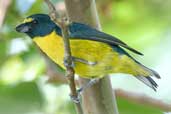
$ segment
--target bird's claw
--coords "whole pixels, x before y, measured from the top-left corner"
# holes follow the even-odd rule
[[[70,95],[71,100],[75,103],[80,103],[80,95],[79,94],[76,96]]]
[[[69,63],[68,60],[69,59],[64,58],[64,65],[66,66],[75,67],[75,64],[72,58],[71,62],[73,63]]]

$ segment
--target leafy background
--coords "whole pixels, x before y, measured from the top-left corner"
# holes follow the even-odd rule
[[[20,34],[15,31],[15,26],[21,22],[28,15],[36,13],[48,13],[48,9],[42,0],[11,0],[11,4],[9,8],[5,19],[3,25],[0,29],[0,114],[74,114],[74,108],[68,96],[69,92],[67,85],[61,84],[54,84],[46,83],[47,77],[45,73],[46,71],[46,65],[43,58],[38,52],[37,48],[33,45],[31,40],[23,34]],[[102,27],[104,32],[114,35],[124,41],[128,44],[144,53],[143,57],[132,55],[146,65],[158,71],[162,78],[161,80],[154,80],[160,85],[156,93],[132,77],[121,74],[116,74],[115,76],[111,76],[113,87],[146,94],[155,98],[157,98],[167,102],[171,102],[171,96],[170,98],[171,90],[170,84],[171,78],[170,68],[171,60],[170,62],[171,54],[171,18],[170,14],[171,8],[171,0],[106,0],[97,0],[97,6]],[[146,106],[117,97],[117,100],[120,114],[160,114],[165,113],[160,110],[150,106]],[[62,2],[62,0],[53,0],[53,2],[57,4]]]

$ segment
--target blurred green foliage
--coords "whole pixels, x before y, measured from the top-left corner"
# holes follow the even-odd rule
[[[26,83],[21,83],[17,85],[13,86],[5,86],[1,85],[0,88],[0,113],[3,114],[23,114],[27,112],[39,112],[43,110],[42,107],[43,102],[43,98],[42,95],[37,86],[35,83],[36,82],[24,82]]]
[[[73,105],[67,100],[59,100],[62,95],[68,97],[68,93],[60,93],[56,98],[54,102],[48,101],[48,97],[51,99],[52,94],[48,96],[41,91],[44,91],[43,87],[46,86],[45,82],[44,85],[39,84],[40,80],[44,79],[45,71],[46,70],[45,66],[44,61],[36,48],[35,48],[30,39],[23,34],[20,34],[15,31],[15,26],[23,20],[23,18],[31,14],[38,13],[48,13],[48,9],[46,5],[40,0],[13,0],[9,8],[3,25],[0,29],[0,114],[33,114],[50,113],[50,112],[58,114],[73,114],[75,113]],[[140,50],[144,50],[152,45],[158,45],[162,39],[163,33],[167,30],[170,25],[171,19],[170,13],[171,9],[171,1],[167,0],[166,1],[158,0],[98,0],[97,3],[98,9],[103,30],[104,31],[113,35],[121,39],[130,45]],[[118,98],[118,103],[120,114],[161,114],[162,112],[158,109],[149,106],[145,106],[140,104],[133,103],[124,99]],[[63,0],[53,0],[54,3],[60,2]],[[53,105],[52,107],[48,106],[51,102]],[[14,39],[18,39],[20,43],[19,43]],[[21,47],[23,44],[25,48]]]

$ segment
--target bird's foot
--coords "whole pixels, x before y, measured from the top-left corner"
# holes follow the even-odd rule
[[[77,90],[77,96],[70,95],[71,99],[74,103],[80,103],[80,99],[83,92],[88,88],[92,86],[98,82],[99,82],[100,78],[94,78],[96,79],[92,79],[87,83]]]
[[[75,103],[80,103],[80,95],[79,94],[76,96],[70,95],[71,100]]]
[[[87,83],[77,90],[78,96],[82,96],[80,95],[88,88],[92,86],[98,82],[99,82],[100,78],[94,78],[96,79],[92,79]]]
[[[75,64],[73,58],[70,59],[72,60],[68,60],[68,58],[64,58],[64,65],[67,67],[75,67]]]

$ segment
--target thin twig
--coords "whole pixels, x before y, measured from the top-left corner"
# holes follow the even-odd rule
[[[48,0],[44,0],[48,6],[50,11],[50,15],[53,20],[61,27],[63,40],[64,42],[64,47],[65,51],[64,56],[64,62],[66,69],[66,76],[68,80],[69,85],[71,93],[71,97],[76,98],[78,98],[78,94],[77,94],[75,82],[74,75],[75,74],[74,70],[72,66],[73,61],[72,60],[70,45],[69,41],[68,37],[69,39],[68,29],[69,21],[68,21],[65,19],[59,16],[59,14],[56,10],[53,4]],[[82,107],[81,108],[81,103],[79,102],[74,102],[75,104],[76,109],[78,114],[83,114]]]
[[[6,13],[11,3],[11,0],[0,0],[0,28],[1,28],[6,15]]]
[[[140,104],[149,105],[162,110],[163,111],[167,112],[171,111],[171,103],[169,104],[170,103],[166,103],[158,99],[153,98],[144,94],[143,94],[132,92],[127,91],[119,89],[117,89],[115,90],[116,96],[119,96],[127,99],[131,101],[133,101]]]
[[[57,12],[55,8],[55,7],[50,0],[44,0],[47,5],[48,5],[49,11],[50,16],[55,23],[56,21],[56,25],[57,23],[60,27],[61,21],[60,13]]]
[[[71,54],[70,43],[68,37],[69,39],[68,28],[68,24],[70,24],[66,22],[64,18],[62,21],[62,22],[61,26],[63,39],[64,43],[65,54],[64,57],[66,70],[66,74],[70,88],[71,92],[71,97],[76,98],[78,98],[78,95],[76,89],[75,80],[74,76],[75,72],[72,66],[73,63]],[[83,113],[80,102],[78,101],[79,102],[75,102],[76,108],[77,108],[77,112],[80,114],[84,114]]]

